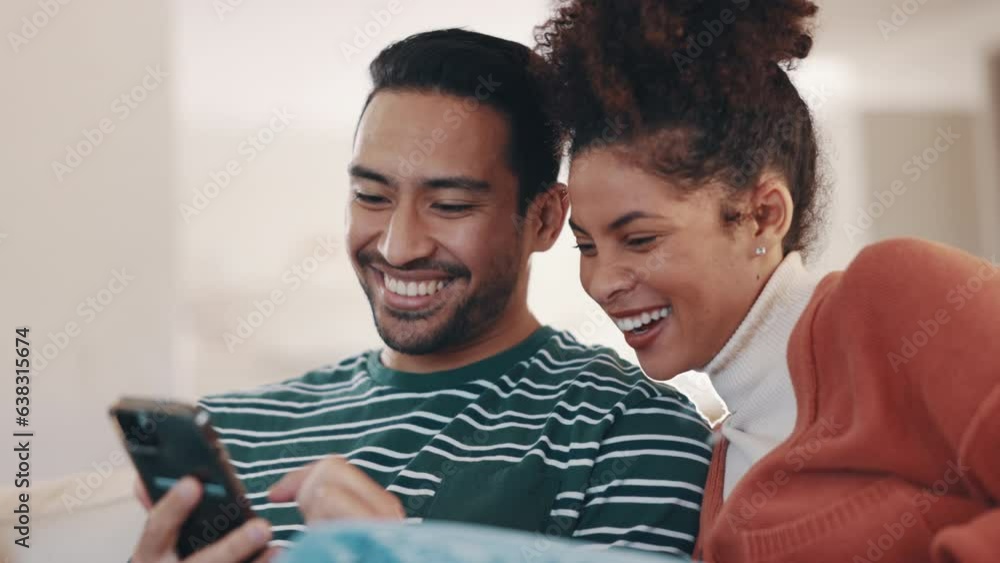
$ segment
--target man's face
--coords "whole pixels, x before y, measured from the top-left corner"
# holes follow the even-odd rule
[[[350,171],[347,241],[355,271],[368,298],[379,334],[388,347],[406,354],[427,354],[458,348],[480,336],[501,319],[521,279],[527,260],[516,224],[518,186],[508,160],[509,121],[496,110],[481,104],[471,111],[469,101],[439,93],[382,91],[373,97],[359,124]]]

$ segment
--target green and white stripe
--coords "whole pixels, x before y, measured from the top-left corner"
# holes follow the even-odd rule
[[[412,523],[436,518],[494,525],[590,541],[597,547],[623,547],[670,553],[692,552],[710,455],[708,427],[691,403],[679,393],[650,385],[638,369],[607,348],[584,346],[569,335],[544,327],[513,349],[460,369],[432,374],[403,373],[383,367],[375,350],[288,381],[243,392],[207,397],[203,402],[257,513],[273,522],[274,544],[283,545],[304,528],[295,502],[273,503],[266,498],[268,488],[285,474],[327,455],[342,455],[400,498]]]

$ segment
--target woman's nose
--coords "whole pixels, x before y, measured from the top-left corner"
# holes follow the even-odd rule
[[[623,265],[608,263],[599,263],[594,265],[588,280],[584,280],[584,285],[592,298],[603,306],[609,305],[633,289],[636,283],[637,277],[631,269]]]

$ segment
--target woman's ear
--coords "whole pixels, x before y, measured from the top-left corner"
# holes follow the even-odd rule
[[[560,234],[566,219],[569,205],[568,190],[566,185],[562,183],[555,183],[548,189],[538,195],[526,211],[523,226],[527,229],[531,229],[531,234],[534,240],[532,250],[536,252],[543,252],[548,250],[554,245]]]
[[[786,180],[780,175],[774,173],[766,172],[757,184],[751,197],[751,211],[754,229],[754,244],[758,246],[780,254],[783,241],[790,228],[794,210],[794,206]]]

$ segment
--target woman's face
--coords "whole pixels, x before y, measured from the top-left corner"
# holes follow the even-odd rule
[[[686,371],[704,367],[723,347],[747,313],[766,280],[760,258],[754,255],[755,242],[752,221],[725,228],[722,218],[723,189],[708,186],[687,195],[662,178],[629,164],[611,148],[590,149],[573,159],[570,175],[571,226],[581,251],[580,277],[584,288],[622,330],[629,345],[635,349],[644,371],[653,379],[666,380]]]

